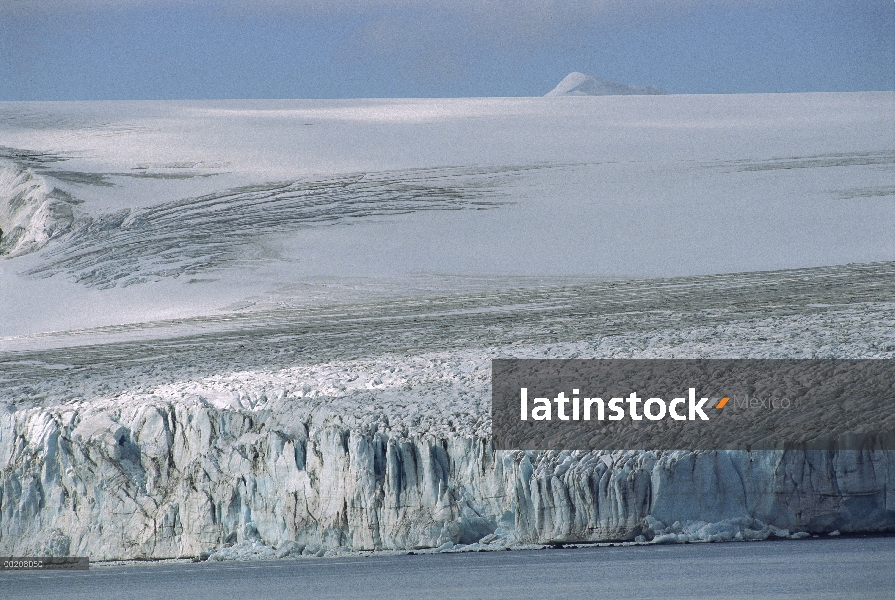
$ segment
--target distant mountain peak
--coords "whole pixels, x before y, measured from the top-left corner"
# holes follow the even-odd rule
[[[545,96],[593,96],[616,95],[652,95],[665,94],[665,91],[655,86],[638,86],[610,81],[579,72],[573,72],[568,75],[552,90]]]

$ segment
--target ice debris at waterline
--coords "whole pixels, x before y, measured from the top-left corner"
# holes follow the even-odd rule
[[[432,434],[424,423],[378,418],[347,424],[334,415],[299,413],[287,398],[266,403],[260,410],[221,408],[204,401],[126,400],[7,412],[0,421],[0,552],[9,555],[90,555],[93,560],[198,556],[242,558],[295,555],[323,556],[329,551],[436,549],[479,543],[493,547],[614,540],[668,542],[748,540],[790,536],[790,532],[878,532],[895,530],[895,453],[882,451],[548,452],[494,451],[483,422],[473,436],[449,431]]]

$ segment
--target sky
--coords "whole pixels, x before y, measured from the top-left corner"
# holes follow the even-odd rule
[[[0,100],[81,100],[543,96],[572,70],[624,83],[658,86],[671,93],[742,93],[895,90],[895,1],[887,0],[300,0],[0,0]]]

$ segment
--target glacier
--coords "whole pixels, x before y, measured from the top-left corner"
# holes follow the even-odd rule
[[[654,95],[557,98],[0,104],[0,555],[88,555],[94,560],[200,557],[211,560],[329,555],[348,552],[447,552],[609,542],[656,544],[895,532],[895,453],[868,444],[863,451],[497,451],[490,440],[490,360],[499,358],[894,358],[892,152],[890,132],[892,93],[683,96]]]
[[[263,318],[267,332],[247,327],[208,336],[159,339],[20,351],[3,368],[7,401],[0,423],[0,552],[11,554],[88,554],[96,560],[179,557],[264,558],[372,551],[455,551],[601,542],[673,543],[798,537],[834,533],[886,533],[895,529],[895,452],[868,447],[861,451],[495,451],[490,440],[490,359],[511,354],[516,357],[797,356],[892,356],[892,263],[740,275],[738,291],[728,281],[731,276],[681,278],[665,281],[665,290],[677,292],[678,311],[670,315],[630,288],[632,299],[563,331],[568,307],[544,306],[545,299],[577,293],[582,313],[618,294],[614,283],[550,289],[530,297],[450,296],[450,306],[401,307],[380,342],[356,323],[370,308],[343,304],[339,315],[325,314],[331,330],[302,338],[312,359],[278,358],[281,340],[295,340],[292,319]],[[718,310],[711,305],[717,289],[728,289],[727,307],[749,299],[755,314]],[[654,280],[637,281],[640,291],[656,290]],[[443,334],[445,313],[450,314],[450,337]],[[493,324],[509,321],[515,326],[498,331]],[[342,343],[357,350],[347,358]],[[703,314],[715,311],[709,326]],[[841,301],[847,291],[855,302]]]
[[[893,452],[879,451],[548,452],[494,451],[487,436],[412,433],[375,422],[361,428],[330,420],[297,421],[287,405],[252,412],[217,408],[208,404],[158,401],[123,406],[24,411],[2,417],[2,552],[11,555],[89,555],[95,560],[200,556],[243,543],[314,555],[330,550],[364,551],[454,547],[482,542],[492,547],[608,541],[721,541],[839,532],[892,532],[895,521]]]

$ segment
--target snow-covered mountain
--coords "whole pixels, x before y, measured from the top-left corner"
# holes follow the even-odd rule
[[[656,86],[639,86],[615,82],[579,72],[571,72],[554,88],[544,96],[596,96],[619,95],[657,95],[667,93]]]

